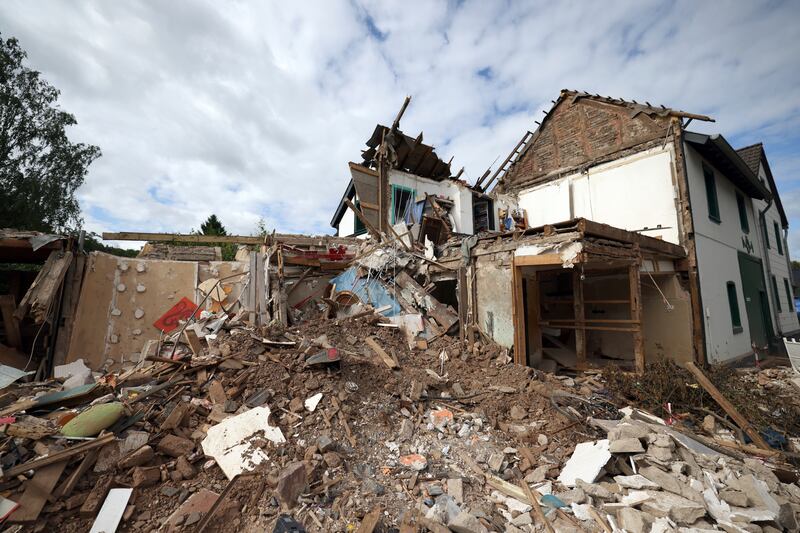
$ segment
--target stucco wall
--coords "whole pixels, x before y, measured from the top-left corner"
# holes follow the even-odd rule
[[[685,151],[695,235],[701,295],[703,303],[706,339],[709,359],[713,361],[725,361],[752,352],[749,325],[743,292],[737,252],[741,251],[757,257],[761,257],[760,240],[754,236],[758,227],[751,202],[745,202],[750,230],[748,234],[742,232],[736,198],[736,186],[709,162],[704,163],[714,171],[720,215],[720,223],[710,219],[703,169],[703,159],[690,145],[686,145]],[[729,280],[735,282],[743,331],[734,334],[728,300],[726,284]],[[745,245],[746,240],[753,246],[749,251]]]
[[[640,232],[645,235],[662,239],[680,245],[676,200],[677,194],[673,178],[673,147],[669,143],[665,149],[655,148],[589,169],[587,173],[574,174],[549,183],[521,191],[519,195],[519,206],[527,211],[530,226],[534,227],[581,217],[611,225],[619,228],[636,231],[646,228],[662,228]]]
[[[436,181],[392,169],[389,174],[389,185],[397,185],[415,190],[415,202],[423,200],[426,194],[433,195],[440,195],[453,201],[454,205],[451,214],[453,218],[455,232],[469,234],[473,233],[472,208],[472,192],[464,186],[451,180]]]
[[[501,253],[479,256],[476,260],[477,321],[482,330],[502,346],[510,348],[514,346],[514,331],[512,301],[512,288],[511,253]]]

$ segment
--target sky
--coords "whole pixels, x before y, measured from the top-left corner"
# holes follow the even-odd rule
[[[800,256],[800,2],[656,2],[346,1],[294,2],[230,1],[4,1],[0,3],[0,35],[16,37],[28,54],[28,63],[61,91],[60,104],[79,121],[69,132],[72,140],[99,145],[104,155],[93,164],[78,194],[87,229],[94,231],[189,232],[215,212],[231,234],[253,234],[260,220],[280,232],[331,234],[330,220],[349,179],[347,161],[357,161],[376,123],[391,123],[406,95],[413,98],[400,127],[411,136],[423,131],[426,140],[472,183],[498,158],[501,162],[528,129],[533,129],[563,88],[659,104],[715,117],[716,124],[692,123],[693,131],[722,133],[735,148],[763,141],[790,221],[792,257]]]

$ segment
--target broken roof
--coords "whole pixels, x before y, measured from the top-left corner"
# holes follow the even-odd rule
[[[781,218],[782,225],[784,228],[788,227],[788,220],[777,189],[766,155],[763,144],[759,142],[736,150],[736,151],[748,167],[758,176],[759,168],[762,161],[763,161],[765,171],[773,197]]]
[[[422,131],[415,139],[407,135],[398,129],[393,130],[379,123],[366,143],[368,148],[362,152],[363,160],[362,166],[373,168],[377,168],[377,150],[384,136],[394,153],[389,156],[393,168],[419,176],[439,181],[452,178],[450,162],[445,162],[438,157],[433,146],[422,143],[423,135]]]
[[[632,100],[628,101],[620,98],[614,98],[597,94],[592,94],[582,91],[563,89],[559,97],[558,101],[554,102],[554,107],[562,100],[570,97],[573,103],[581,99],[589,99],[619,106],[627,107],[631,112],[631,118],[643,113],[651,117],[656,116],[664,117],[671,116],[714,122],[713,118],[706,116],[666,107],[662,105],[653,105],[648,102],[643,104]]]

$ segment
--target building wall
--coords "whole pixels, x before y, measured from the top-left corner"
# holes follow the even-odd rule
[[[493,338],[499,345],[509,348],[514,346],[514,328],[512,302],[512,253],[501,253],[484,255],[476,258],[475,263],[475,276],[477,303],[477,322],[486,334]]]
[[[706,165],[714,171],[720,215],[720,223],[710,219],[703,168],[704,159],[688,143],[685,147],[686,163],[695,233],[699,279],[704,316],[707,352],[710,361],[719,362],[733,359],[752,352],[749,326],[739,266],[738,251],[761,258],[760,240],[754,236],[758,227],[752,202],[745,202],[750,230],[747,234],[742,231],[736,197],[737,187],[711,164],[706,161]],[[727,292],[727,281],[735,282],[742,326],[742,332],[734,333]]]
[[[659,238],[680,245],[680,237],[676,204],[677,192],[673,177],[673,150],[671,142],[666,148],[657,147],[588,169],[586,173],[576,173],[551,182],[519,191],[519,206],[527,211],[529,226],[534,227],[581,217],[631,231],[638,231],[644,228],[662,228],[640,232],[644,235]]]
[[[770,301],[770,309],[772,313],[773,330],[777,333],[791,333],[800,329],[793,299],[788,301],[784,285],[784,279],[788,280],[791,290],[792,286],[792,277],[788,264],[788,249],[781,229],[782,248],[783,254],[778,253],[774,228],[776,222],[780,228],[782,224],[779,212],[776,206],[773,202],[765,213],[766,233],[759,223],[755,236],[758,239],[764,262],[768,297]],[[778,295],[782,311],[778,312],[774,302],[775,296],[767,270],[767,261],[772,275],[776,277],[778,285]],[[766,208],[768,202],[752,199],[754,211],[758,219],[758,213]],[[763,164],[759,167],[759,177],[766,188],[770,189],[769,184]],[[763,242],[766,237],[769,241],[769,247]],[[770,190],[774,194],[778,192]]]
[[[397,185],[415,190],[415,201],[420,201],[425,198],[425,194],[442,196],[453,201],[454,205],[451,214],[453,218],[454,230],[458,233],[470,234],[473,232],[472,193],[470,189],[456,181],[448,180],[438,181],[432,180],[397,170],[391,170],[389,174],[389,185]]]

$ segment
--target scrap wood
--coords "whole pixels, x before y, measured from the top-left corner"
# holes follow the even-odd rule
[[[597,523],[598,523],[605,533],[614,533],[614,531],[605,520],[594,507],[590,505],[588,508],[588,512]]]
[[[56,485],[67,465],[68,461],[62,458],[59,461],[48,464],[37,471],[31,479],[26,482],[25,490],[19,501],[19,507],[8,520],[12,523],[20,523],[33,522],[37,520],[45,504],[50,497],[50,493]]]
[[[360,525],[356,533],[373,533],[379,522],[381,518],[382,514],[382,510],[380,506],[376,507],[365,516]]]
[[[57,499],[69,497],[82,476],[93,467],[99,454],[99,449],[95,448],[88,452],[78,466],[53,493],[53,497]]]
[[[722,393],[717,388],[708,378],[702,370],[695,366],[693,362],[687,362],[684,367],[690,371],[697,381],[712,397],[752,440],[758,447],[769,450],[771,448],[761,436]]]
[[[65,275],[72,261],[73,256],[72,252],[52,251],[45,263],[19,304],[14,315],[19,321],[29,314],[34,318],[34,322],[38,325],[43,323],[51,308],[56,298]]]
[[[381,359],[390,369],[395,369],[399,368],[399,364],[390,356],[386,353],[384,349],[379,345],[373,337],[367,337],[365,340],[366,343]]]
[[[534,493],[523,479],[519,479],[519,484],[523,489],[531,505],[533,513],[535,514],[538,521],[543,524],[546,530],[550,533],[556,533],[552,525],[543,512]],[[536,494],[538,494],[537,490]]]
[[[198,357],[202,356],[203,350],[202,345],[198,336],[196,332],[192,329],[186,329],[184,330],[183,334],[194,356]]]
[[[110,490],[91,528],[89,533],[115,533],[124,513],[133,491],[133,488],[119,488]]]
[[[24,473],[30,470],[36,470],[59,462],[90,450],[101,447],[113,441],[116,437],[112,434],[107,434],[90,441],[86,441],[82,443],[53,454],[21,464],[4,471],[2,477],[4,479],[8,479]]]

